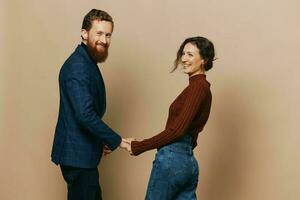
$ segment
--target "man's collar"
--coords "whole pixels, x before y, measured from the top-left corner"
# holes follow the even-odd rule
[[[87,46],[85,43],[81,42],[81,44],[80,44],[85,50],[92,62],[97,65],[97,62],[95,61],[94,60],[90,54]]]

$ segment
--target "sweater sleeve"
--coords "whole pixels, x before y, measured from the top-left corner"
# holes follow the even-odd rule
[[[180,112],[176,118],[171,122],[169,126],[167,126],[165,130],[155,136],[145,140],[141,141],[132,141],[131,146],[133,155],[138,155],[148,150],[154,149],[165,145],[169,143],[174,141],[184,135],[189,126],[193,120],[205,96],[205,90],[202,84],[191,84],[188,89],[189,89],[185,100],[184,99],[184,104]]]

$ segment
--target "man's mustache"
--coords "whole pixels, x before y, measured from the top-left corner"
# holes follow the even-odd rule
[[[98,42],[95,44],[103,46],[104,48],[108,48],[108,44],[106,43]]]

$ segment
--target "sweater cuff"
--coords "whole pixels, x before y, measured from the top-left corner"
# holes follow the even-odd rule
[[[131,148],[132,154],[136,156],[142,153],[143,151],[139,148],[138,143],[139,145],[139,141],[132,141],[131,144]]]

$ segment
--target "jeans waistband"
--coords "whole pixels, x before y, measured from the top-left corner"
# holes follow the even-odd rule
[[[182,153],[186,154],[193,155],[192,142],[192,137],[190,135],[186,135],[184,136],[178,140],[174,142],[164,146],[158,149],[159,151],[164,150],[175,152]]]

